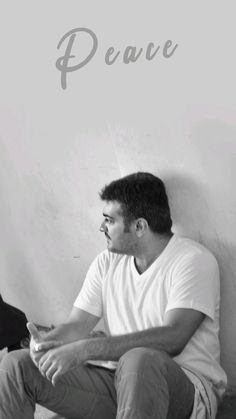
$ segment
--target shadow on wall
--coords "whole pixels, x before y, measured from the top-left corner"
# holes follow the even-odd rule
[[[207,232],[207,230],[211,231],[212,227],[212,222],[210,216],[210,211],[209,204],[207,200],[207,188],[197,183],[195,179],[190,177],[189,175],[185,176],[177,172],[173,172],[167,177],[165,177],[165,182],[167,189],[173,222],[173,228],[174,232],[190,237],[199,241],[201,241],[201,232],[203,231]]]
[[[208,195],[207,189],[197,183],[192,179],[183,177],[178,174],[175,176],[166,178],[166,182],[170,203],[173,220],[173,231],[177,233],[194,239],[206,246],[216,257],[219,264],[221,283],[221,328],[220,332],[221,346],[221,358],[222,364],[227,373],[230,387],[236,385],[236,330],[235,326],[236,322],[236,246],[235,242],[226,239],[223,235],[221,236],[219,227],[215,222],[215,217],[214,210],[207,199]]]
[[[236,241],[235,237],[236,225],[236,194],[234,186],[234,179],[236,179],[236,166],[235,162],[236,152],[236,132],[225,124],[215,121],[206,121],[193,130],[191,139],[195,148],[199,166],[199,171],[194,178],[179,172],[172,172],[165,179],[171,207],[174,224],[174,231],[195,239],[208,247],[216,257],[219,263],[221,279],[221,333],[220,333],[222,349],[221,353],[222,363],[228,375],[230,385],[236,385],[236,279]]]

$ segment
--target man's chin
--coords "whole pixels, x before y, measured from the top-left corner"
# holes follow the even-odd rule
[[[116,252],[116,250],[108,240],[107,245],[107,249],[111,252],[117,253]]]
[[[120,250],[114,247],[111,247],[113,246],[108,244],[107,246],[107,250],[110,252],[118,254],[123,254],[125,253]]]
[[[109,239],[107,239],[107,250],[113,253],[122,254],[126,254],[120,249],[118,249],[114,247],[111,240]]]

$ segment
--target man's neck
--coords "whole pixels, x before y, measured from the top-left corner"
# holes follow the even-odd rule
[[[134,257],[135,264],[137,271],[141,274],[147,270],[158,257],[159,257],[166,247],[170,240],[173,235],[173,233],[171,233],[167,235],[161,235],[155,236],[149,241],[148,245],[144,248],[142,250],[138,255]]]

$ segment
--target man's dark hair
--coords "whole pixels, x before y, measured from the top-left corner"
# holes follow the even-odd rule
[[[168,199],[163,181],[152,174],[144,172],[137,172],[114,181],[104,187],[100,193],[100,198],[105,201],[116,201],[120,203],[122,208],[122,214],[124,218],[125,226],[127,229],[131,222],[140,217],[146,219],[150,228],[153,232],[163,234],[171,232],[172,223],[169,206]]]

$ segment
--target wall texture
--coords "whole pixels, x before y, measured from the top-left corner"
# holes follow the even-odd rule
[[[104,248],[105,242],[99,230],[102,208],[97,194],[103,185],[113,179],[137,170],[151,170],[165,180],[170,197],[175,231],[197,239],[209,247],[217,257],[220,266],[222,290],[222,361],[232,384],[236,384],[236,251],[236,194],[234,186],[236,175],[236,146],[235,25],[232,1],[179,1],[121,2],[63,1],[58,0],[36,2],[26,1],[18,3],[7,2],[0,17],[1,76],[0,81],[0,247],[0,289],[5,299],[23,309],[31,320],[45,324],[56,323],[65,319],[80,288],[89,264],[95,255]],[[66,33],[81,28],[73,36]],[[94,47],[97,51],[89,58]],[[127,63],[135,56],[136,61]]]

